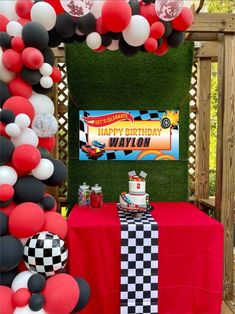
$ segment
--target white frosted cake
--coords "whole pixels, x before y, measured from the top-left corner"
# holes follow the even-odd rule
[[[140,175],[138,177],[135,172],[136,171],[132,171],[128,173],[129,175],[129,193],[123,192],[120,196],[120,202],[118,205],[119,209],[121,209],[125,211],[136,212],[143,212],[149,209],[149,196],[146,192],[146,183],[145,179],[147,175],[145,172],[141,171]]]

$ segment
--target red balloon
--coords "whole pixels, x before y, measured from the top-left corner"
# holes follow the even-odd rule
[[[184,31],[193,23],[194,17],[193,13],[191,9],[187,7],[184,7],[179,15],[172,21],[172,25],[174,29],[182,31]]]
[[[18,19],[17,21],[23,26],[32,21],[29,21],[31,20],[26,19]]]
[[[144,46],[146,50],[146,51],[151,52],[157,51],[156,50],[158,46],[158,43],[156,39],[152,38],[148,38],[145,42]]]
[[[23,176],[24,176],[28,175],[30,171],[24,171],[20,169],[15,165],[14,165],[12,161],[7,164],[7,165],[13,168],[14,168],[17,173],[18,177]]]
[[[163,23],[159,22],[156,22],[152,24],[150,30],[150,37],[157,39],[161,38],[161,36],[162,38],[165,32],[165,27]]]
[[[58,67],[53,66],[52,74],[49,76],[52,78],[53,82],[60,82],[60,81],[62,77],[61,71],[60,71]]]
[[[40,68],[44,62],[44,58],[42,54],[38,49],[30,47],[26,48],[25,48],[22,53],[22,61],[25,66],[31,69],[35,70]]]
[[[48,231],[52,233],[56,234],[62,239],[64,239],[66,236],[68,228],[67,221],[61,215],[61,214],[54,212],[48,212],[46,213],[45,214],[45,220],[44,224],[42,228],[42,231]]]
[[[7,184],[3,184],[1,185],[0,186],[0,201],[7,201],[13,198],[14,194],[14,189],[11,185]]]
[[[24,41],[23,42],[22,38],[18,37],[13,37],[11,41],[11,43],[12,47],[15,51],[20,52],[25,48]]]
[[[8,49],[3,52],[2,59],[3,64],[9,71],[16,72],[20,72],[23,66],[21,59],[21,54],[16,51],[12,49]]]
[[[22,259],[19,264],[18,263],[17,269],[19,272],[28,271],[28,268],[27,268],[25,263],[23,259]]]
[[[0,313],[5,314],[13,314],[14,310],[13,301],[13,290],[6,286],[0,286]]]
[[[10,91],[13,97],[14,96],[21,96],[25,98],[30,98],[32,95],[32,90],[33,92],[32,86],[23,80],[19,77],[16,77],[10,81],[8,85]]]
[[[38,146],[39,146],[46,148],[50,153],[54,148],[56,143],[56,139],[55,136],[53,136],[49,138],[39,138],[39,142]]]
[[[49,313],[54,313],[67,314],[71,312],[74,308],[79,300],[80,292],[79,287],[75,279],[71,276],[67,274],[58,274],[51,277],[46,281],[46,285],[44,291],[44,295],[46,300],[44,310]]]
[[[41,156],[40,151],[35,147],[31,145],[26,144],[16,147],[13,153],[12,158],[13,165],[17,167],[19,169],[25,171],[30,171],[38,166],[39,162],[40,164]]]
[[[15,307],[23,307],[27,305],[31,296],[31,294],[28,289],[24,288],[19,288],[13,295],[13,303]]]
[[[9,22],[9,21],[5,16],[0,14],[0,32],[6,32],[6,27]]]
[[[169,47],[166,39],[164,38],[162,43],[155,52],[156,55],[161,56],[165,55],[169,50]]]
[[[65,12],[60,2],[60,0],[43,0],[48,3],[53,7],[57,14]]]
[[[40,206],[34,203],[30,202],[25,202],[15,207],[13,211],[11,213],[9,217],[9,228],[10,234],[15,236],[19,238],[24,238],[29,237],[40,231],[44,223],[45,218],[44,213],[44,212]]]
[[[6,124],[2,122],[0,122],[0,135],[4,136],[5,137],[10,138],[10,137],[5,131]]]
[[[113,32],[120,32],[124,30],[128,25],[131,19],[132,14],[130,6],[126,1],[121,0],[118,0],[114,1],[105,1],[103,6],[102,9],[102,20],[105,27],[109,30]]]
[[[105,26],[103,22],[102,17],[99,17],[96,21],[96,31],[100,34],[104,34],[108,32],[108,30]]]
[[[94,52],[96,52],[100,53],[105,51],[106,49],[106,47],[102,45],[100,47],[94,50]]]
[[[31,121],[33,120],[35,113],[34,108],[28,99],[25,98],[21,96],[12,96],[6,100],[3,106],[3,109],[8,109],[12,111],[15,115],[15,116],[21,113],[28,115]]]
[[[0,211],[4,213],[8,216],[9,216],[14,209],[17,205],[17,204],[13,202],[12,201],[9,205],[3,208],[0,208]]]
[[[33,2],[30,0],[17,0],[15,7],[16,12],[19,17],[27,19],[30,19],[30,12],[33,5]]]
[[[155,9],[155,5],[152,3],[146,4],[142,2],[140,2],[140,15],[141,15],[147,19],[150,25],[150,26],[155,22],[159,21],[159,18],[156,13]]]

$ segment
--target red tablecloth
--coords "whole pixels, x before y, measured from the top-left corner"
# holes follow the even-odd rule
[[[177,203],[165,203],[154,203],[154,209],[151,213],[159,225],[159,314],[220,314],[222,298],[223,241],[223,226],[203,213],[190,203],[181,202]],[[69,260],[69,271],[72,275],[84,277],[89,283],[91,287],[91,298],[89,304],[81,313],[86,314],[120,314],[120,224],[116,204],[107,203],[100,209],[93,209],[86,207],[74,207],[68,219],[69,229],[68,236]]]

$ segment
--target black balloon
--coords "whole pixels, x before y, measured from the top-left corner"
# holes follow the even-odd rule
[[[80,311],[88,304],[90,296],[90,289],[89,285],[86,280],[82,278],[74,277],[75,281],[76,280],[80,290],[80,294],[78,302],[76,306],[73,310],[72,313],[76,313],[76,312]]]
[[[62,38],[60,36],[56,31],[54,27],[53,29],[48,32],[49,37],[49,41],[48,46],[54,48],[54,47],[58,47],[62,42]]]
[[[39,83],[42,76],[40,72],[37,70],[32,70],[25,67],[24,67],[21,73],[22,79],[27,82],[31,85],[34,85]]]
[[[42,198],[41,202],[40,202],[44,209],[44,210],[48,211],[46,210],[50,210],[53,209],[55,205],[55,201],[53,197],[49,196],[46,196]]]
[[[109,32],[110,36],[111,34],[112,39],[117,40],[121,39],[122,37],[122,33],[120,32],[115,33],[117,32]]]
[[[22,39],[23,39],[26,46],[29,47],[34,47],[41,50],[45,49],[48,46],[49,38],[48,32],[46,30],[40,23],[36,22],[29,22],[23,27],[22,34]]]
[[[106,47],[109,47],[107,46],[111,45],[112,41],[112,37],[111,34],[108,33],[106,34],[101,35],[102,41],[102,45]]]
[[[0,258],[0,272],[7,272],[12,270],[16,268],[20,262],[23,256],[23,246],[19,239],[16,238],[8,235],[5,236],[1,237],[0,238],[0,253],[1,251]]]
[[[45,88],[40,85],[40,83],[38,84],[36,84],[32,86],[33,90],[37,93],[46,95],[50,93],[51,92],[53,87],[49,88]]]
[[[14,279],[17,275],[18,273],[17,269],[14,269],[8,272],[2,272],[0,275],[0,285],[2,285],[6,286],[11,287],[12,283]]]
[[[123,54],[124,55],[129,57],[133,56],[139,52],[140,48],[141,47],[135,47],[131,46],[125,42],[125,41],[122,37],[119,42],[119,49]]]
[[[75,32],[76,28],[76,24],[73,18],[70,14],[66,13],[62,13],[57,15],[56,26],[55,24],[55,29],[59,36],[63,38],[68,38],[73,36]]]
[[[158,43],[158,47],[160,47],[161,46],[163,42],[163,38],[159,38],[157,41]]]
[[[32,295],[29,300],[29,308],[33,311],[40,311],[43,307],[45,303],[45,298],[42,294],[36,293]]]
[[[86,36],[84,35],[79,35],[75,33],[74,37],[74,41],[78,41],[76,42],[81,43],[85,41],[86,40]]]
[[[3,109],[0,113],[0,121],[6,124],[13,123],[15,120],[15,115],[12,111],[7,109]]]
[[[32,275],[29,279],[27,284],[29,291],[33,293],[37,293],[41,292],[44,287],[45,287],[46,281],[45,277],[40,274],[39,274],[35,273],[37,274]]]
[[[132,15],[139,15],[140,11],[139,3],[138,0],[130,0],[129,3],[130,6],[132,11]]]
[[[1,212],[0,213],[0,236],[2,236],[6,234],[8,229],[8,218],[5,213]]]
[[[2,108],[2,106],[7,99],[11,97],[11,93],[7,85],[7,84],[2,81],[0,81],[0,108]]]
[[[9,206],[12,201],[12,199],[11,199],[7,201],[0,201],[0,208],[3,208]]]
[[[180,31],[174,30],[173,31],[169,37],[167,38],[167,42],[169,46],[169,47],[174,48],[178,48],[184,41],[184,33]]]
[[[53,52],[51,48],[47,47],[46,49],[42,51],[43,57],[44,57],[44,61],[45,63],[49,63],[52,67],[53,66],[55,61],[55,57]]]
[[[143,2],[147,4],[155,2],[155,0],[142,0]]]
[[[51,160],[52,158],[50,155],[50,153],[46,148],[42,147],[39,146],[38,148],[39,152],[40,150],[41,158],[45,158]]]
[[[81,32],[86,35],[90,34],[90,33],[95,31],[96,29],[96,20],[95,16],[91,13],[89,13],[84,16],[78,18],[77,22],[77,26],[80,32]]]
[[[39,203],[42,198],[44,194],[44,186],[42,182],[32,176],[22,176],[24,177],[19,177],[14,187],[15,192],[14,196],[14,200],[18,203],[27,202],[32,202]]]
[[[73,43],[74,41],[74,34],[72,37],[66,38],[63,39],[63,43]]]
[[[12,142],[8,139],[6,137],[0,136],[0,166],[6,164],[11,160],[14,149],[14,146]]]
[[[166,38],[170,36],[173,30],[172,26],[170,21],[162,21],[161,19],[161,21],[164,25],[165,26],[165,30],[164,37],[166,37]]]
[[[11,48],[11,37],[8,33],[4,32],[0,32],[0,47],[4,48],[5,49]]]
[[[51,186],[56,186],[60,185],[65,182],[67,175],[67,169],[65,165],[59,160],[51,160],[54,166],[54,171],[52,176],[48,179],[44,181],[43,181],[46,185]]]

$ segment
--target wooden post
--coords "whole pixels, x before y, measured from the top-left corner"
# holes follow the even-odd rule
[[[196,155],[195,185],[195,195],[197,199],[207,199],[209,196],[209,157],[210,135],[210,100],[211,78],[211,58],[200,58],[198,62],[198,72],[197,95],[197,132]]]
[[[220,93],[219,105],[221,106],[219,109],[219,125],[220,129],[218,135],[218,146],[217,161],[218,171],[216,193],[217,197],[216,202],[216,211],[218,216],[221,216],[221,221],[224,225],[225,236],[224,243],[224,300],[231,300],[233,293],[233,228],[234,206],[234,178],[235,156],[234,144],[235,128],[235,38],[233,34],[225,34],[220,43],[219,63],[220,74],[222,75],[219,81],[219,89]]]

